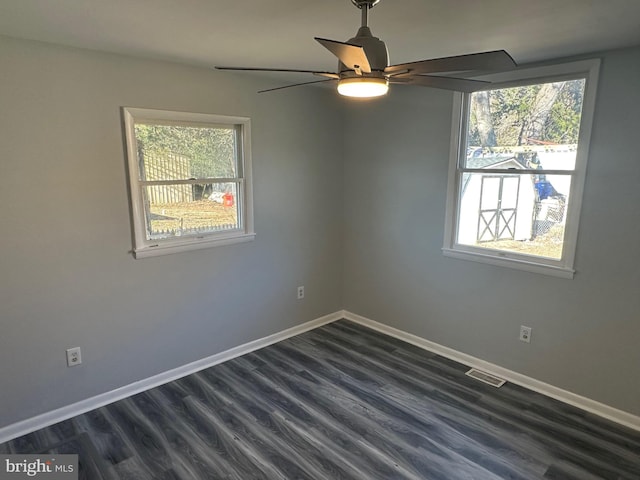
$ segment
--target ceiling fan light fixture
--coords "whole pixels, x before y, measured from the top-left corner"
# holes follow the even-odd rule
[[[325,78],[321,80],[309,81],[261,90],[257,93],[267,92],[316,83],[337,81],[338,94],[348,97],[371,98],[387,94],[390,82],[394,84],[430,87],[460,92],[474,92],[482,89],[491,82],[470,79],[472,72],[483,73],[507,71],[518,67],[512,57],[505,50],[499,50],[415,61],[401,64],[389,65],[389,57],[386,45],[380,38],[374,37],[368,25],[368,11],[382,0],[350,0],[361,12],[361,26],[354,37],[344,42],[314,36],[316,41],[334,55],[339,61],[337,71],[328,71],[249,67],[215,67],[222,70],[303,73],[312,74]],[[460,77],[450,77],[441,75],[450,72],[469,73]]]
[[[351,97],[366,98],[376,97],[385,95],[388,91],[389,86],[387,78],[371,77],[351,77],[342,79],[339,81],[337,89],[340,95]]]

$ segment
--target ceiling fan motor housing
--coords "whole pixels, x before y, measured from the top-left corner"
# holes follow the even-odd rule
[[[389,60],[388,51],[385,43],[378,38],[373,36],[368,26],[361,26],[355,37],[349,39],[347,43],[358,45],[363,47],[370,66],[372,71],[371,74],[362,73],[366,76],[379,76],[389,64]],[[352,69],[339,62],[339,70],[341,74],[354,73]]]

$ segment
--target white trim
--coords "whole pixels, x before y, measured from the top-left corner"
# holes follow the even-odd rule
[[[516,86],[529,83],[555,81],[585,76],[586,81],[581,116],[581,121],[575,169],[559,172],[572,178],[566,219],[562,258],[558,260],[517,253],[506,250],[498,251],[457,243],[457,235],[462,183],[460,178],[461,172],[476,171],[476,169],[460,168],[466,151],[466,132],[470,94],[455,93],[453,100],[452,121],[443,251],[445,256],[517,269],[569,279],[573,279],[575,254],[577,243],[580,216],[594,113],[599,72],[601,63],[600,59],[589,59],[575,62],[543,65],[526,65],[510,71],[475,77],[480,80],[487,80],[495,83],[488,86],[487,90]],[[491,169],[492,174],[500,171]],[[547,175],[552,171],[545,171]]]
[[[143,258],[236,243],[251,241],[255,238],[253,208],[251,143],[251,120],[247,117],[159,110],[128,107],[122,107],[122,115],[126,144],[130,198],[134,246],[133,250],[135,258]],[[190,184],[200,180],[216,183],[235,183],[238,189],[237,194],[238,221],[241,228],[228,232],[208,232],[201,235],[191,235],[155,240],[147,238],[143,192],[144,186],[150,183],[140,180],[136,137],[134,129],[136,122],[184,125],[238,127],[239,135],[237,145],[238,155],[236,169],[237,178],[223,179],[218,178],[200,179],[182,179],[177,184]],[[162,181],[157,184],[166,184]]]
[[[13,439],[87,412],[170,382],[226,361],[278,342],[343,318],[343,312],[339,311],[244,344],[182,366],[95,396],[39,415],[4,427],[0,428],[0,444]]]
[[[194,240],[190,243],[165,244],[161,243],[141,247],[134,249],[134,254],[136,259],[145,258],[169,254],[202,249],[218,246],[233,244],[251,241],[255,239],[255,234],[251,233],[250,234],[240,233],[236,232],[217,237],[205,237],[201,239]]]
[[[443,248],[449,249],[455,243],[455,237],[454,233],[456,229],[455,221],[460,196],[459,191],[459,183],[457,182],[458,150],[461,143],[462,129],[462,124],[463,94],[460,92],[454,92],[453,99],[451,133],[449,159],[448,180],[447,195],[445,207],[445,219],[444,242]]]
[[[595,114],[595,107],[600,67],[601,63],[600,58],[576,63],[575,69],[581,68],[587,72],[584,93],[578,147],[576,157],[576,165],[582,165],[576,169],[572,184],[570,188],[571,194],[569,201],[570,204],[567,213],[563,259],[566,266],[573,267],[575,259],[578,237],[580,214],[583,201],[585,183],[593,121]]]
[[[575,272],[573,269],[548,265],[542,263],[530,262],[513,258],[502,258],[495,255],[488,254],[484,254],[474,251],[465,251],[461,249],[443,248],[443,255],[448,257],[471,261],[520,270],[536,273],[544,274],[561,278],[572,279]]]
[[[504,378],[508,381],[533,391],[563,402],[640,432],[640,417],[543,382],[450,348],[375,321],[348,311],[343,311],[343,318],[370,328],[473,368],[477,368],[497,376]]]
[[[538,64],[526,64],[505,72],[492,73],[473,77],[474,79],[498,83],[504,88],[514,85],[522,85],[522,80],[543,81],[553,78],[558,79],[567,78],[571,78],[578,73],[589,73],[589,75],[599,72],[600,58],[593,58],[569,62]],[[495,88],[492,84],[485,88],[489,90]]]

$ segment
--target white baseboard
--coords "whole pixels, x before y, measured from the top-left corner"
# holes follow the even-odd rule
[[[121,387],[111,391],[59,408],[25,420],[0,428],[0,443],[2,443],[106,405],[178,379],[226,361],[291,337],[343,318],[343,312],[339,311],[265,337],[244,344],[188,364]]]
[[[474,367],[500,377],[528,389],[563,402],[640,432],[640,417],[576,394],[480,359],[439,344],[430,341],[423,338],[386,325],[348,311],[342,311],[342,317],[349,320],[432,352],[470,367]]]
[[[571,405],[640,432],[640,417],[537,380],[425,339],[345,310],[342,310],[230,349],[194,362],[124,386],[119,388],[4,427],[0,428],[0,444],[26,434],[164,384],[291,337],[344,318],[463,364],[501,377],[513,383]]]

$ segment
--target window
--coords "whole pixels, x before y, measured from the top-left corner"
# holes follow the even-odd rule
[[[250,122],[249,118],[130,108],[123,109],[126,134],[134,236],[134,255],[139,258],[250,240],[254,238],[252,215],[250,143]]]
[[[574,275],[573,265],[599,64],[598,59],[559,65],[518,69],[514,71],[480,78],[492,81],[489,89],[468,94],[457,94],[455,99],[444,249],[444,255],[570,278]]]

